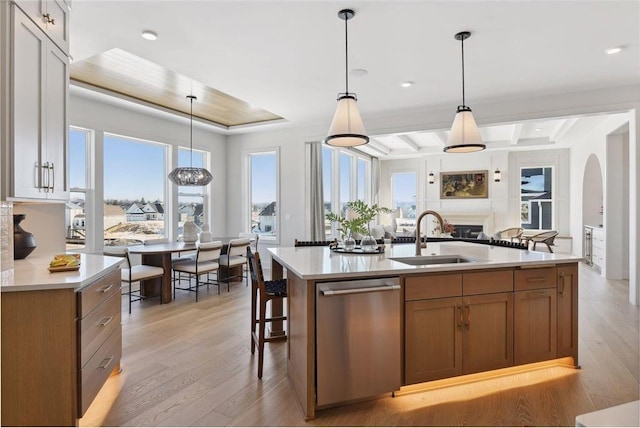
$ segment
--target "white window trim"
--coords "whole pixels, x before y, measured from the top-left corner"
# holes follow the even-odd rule
[[[551,213],[552,217],[551,222],[551,229],[544,229],[540,228],[536,229],[524,229],[526,233],[526,231],[534,231],[537,233],[541,233],[552,230],[557,230],[556,217],[556,209],[557,203],[556,198],[557,192],[556,188],[557,184],[556,175],[556,166],[550,165],[544,164],[546,165],[534,165],[520,166],[519,173],[519,180],[522,176],[522,169],[535,169],[540,168],[544,169],[546,168],[551,169],[551,173],[552,185],[551,189],[552,191],[552,199],[533,199],[529,201],[551,201],[552,206]],[[522,186],[520,186],[518,191],[519,201],[522,202]],[[520,222],[520,226],[522,227],[522,222]]]

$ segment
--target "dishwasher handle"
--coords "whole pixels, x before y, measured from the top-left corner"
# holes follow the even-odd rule
[[[321,289],[320,291],[323,296],[336,296],[354,294],[365,293],[400,290],[400,285],[396,284],[391,285],[386,285],[376,286],[357,288],[333,289]]]

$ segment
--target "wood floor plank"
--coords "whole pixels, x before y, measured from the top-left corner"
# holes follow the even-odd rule
[[[202,288],[197,304],[193,293],[178,292],[173,303],[161,305],[155,300],[134,303],[131,314],[123,310],[123,373],[110,378],[81,422],[81,426],[460,426],[574,426],[576,415],[638,399],[640,370],[639,335],[639,309],[627,303],[628,281],[606,281],[588,267],[580,266],[579,324],[580,328],[579,347],[581,369],[555,367],[443,388],[385,397],[360,403],[319,411],[315,420],[305,421],[286,375],[286,342],[275,342],[266,344],[263,380],[257,380],[257,355],[250,354],[250,291],[242,282],[233,283],[229,293],[224,286],[219,296],[216,287]]]

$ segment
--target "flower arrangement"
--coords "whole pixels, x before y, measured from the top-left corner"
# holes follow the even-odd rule
[[[448,220],[444,219],[442,229],[444,230],[440,230],[440,225],[438,225],[434,228],[433,233],[436,234],[440,232],[445,233],[451,234],[455,232],[455,226],[447,221]]]
[[[326,214],[326,219],[330,221],[339,223],[338,230],[343,237],[347,236],[351,233],[356,233],[363,234],[370,233],[369,226],[370,222],[380,213],[388,213],[392,211],[385,207],[381,207],[376,204],[371,206],[360,200],[347,202],[346,207],[347,208],[345,217],[331,213]],[[350,216],[350,211],[354,214]]]

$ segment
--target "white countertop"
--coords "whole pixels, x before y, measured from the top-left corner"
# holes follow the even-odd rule
[[[406,274],[522,266],[550,265],[559,263],[578,262],[583,259],[577,256],[516,249],[464,242],[430,242],[427,248],[422,248],[422,255],[458,255],[476,260],[472,262],[413,266],[389,259],[389,257],[406,257],[415,255],[415,246],[411,244],[399,244],[388,246],[382,254],[346,254],[333,252],[327,247],[290,247],[268,248],[277,262],[303,279],[326,279],[353,278],[372,275],[391,276]]]
[[[81,254],[80,269],[75,271],[57,272],[48,272],[49,263],[54,256],[28,257],[22,260],[15,260],[13,274],[3,275],[0,289],[2,292],[42,290],[71,288],[80,289],[119,267],[123,260],[122,258],[88,254]]]

